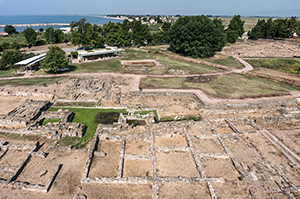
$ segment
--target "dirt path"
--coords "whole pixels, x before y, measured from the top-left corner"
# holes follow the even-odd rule
[[[81,77],[86,76],[119,76],[132,78],[131,87],[131,91],[139,91],[139,87],[141,78],[152,77],[162,77],[160,78],[169,77],[167,78],[174,77],[179,77],[202,76],[214,76],[225,75],[233,73],[242,73],[253,70],[253,67],[248,63],[239,57],[235,56],[235,58],[239,60],[245,67],[245,68],[232,71],[227,71],[215,73],[210,73],[198,75],[197,74],[189,75],[140,75],[130,74],[108,73],[71,73],[67,74],[45,75],[36,75],[27,74],[21,77],[10,77],[0,78],[0,80],[5,80],[37,78],[61,77],[72,76],[77,76]],[[215,104],[213,103],[220,103],[224,102],[231,103],[247,103],[259,101],[278,100],[282,100],[292,98],[300,98],[300,92],[295,91],[290,93],[291,94],[286,96],[272,97],[253,98],[239,99],[212,99],[210,98],[200,90],[196,90],[174,89],[143,89],[142,93],[143,92],[166,92],[189,93],[193,93],[199,97],[203,102]]]

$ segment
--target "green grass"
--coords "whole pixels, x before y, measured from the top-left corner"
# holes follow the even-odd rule
[[[10,43],[15,42],[19,43],[20,44],[27,44],[26,40],[22,33],[19,33],[17,34],[5,36],[0,36],[0,45],[4,42]],[[43,36],[41,35],[37,35],[37,40],[44,40]]]
[[[146,88],[171,88],[194,89],[199,89],[207,94],[212,97],[223,98],[239,98],[256,97],[263,96],[282,95],[294,90],[299,90],[299,88],[288,86],[283,85],[265,80],[260,78],[252,77],[240,74],[230,74],[232,75],[221,76],[215,77],[211,82],[207,83],[200,83],[190,82],[183,78],[147,78],[141,80],[141,87]]]
[[[115,112],[122,113],[126,113],[126,109],[114,110],[116,109],[101,109],[73,108],[63,108],[64,109],[68,109],[73,112],[75,113],[75,115],[72,122],[81,123],[85,124],[87,128],[85,134],[83,138],[75,138],[67,137],[61,140],[60,143],[65,146],[72,145],[76,146],[80,148],[85,146],[86,143],[92,139],[94,135],[98,125],[98,123],[95,123],[95,119],[99,112],[100,113]],[[49,111],[56,111],[61,108],[50,108]]]
[[[291,59],[277,58],[275,59],[259,59],[247,60],[252,66],[256,67],[260,67],[267,68],[280,71],[283,72],[289,73],[300,74],[300,59]]]
[[[222,65],[234,68],[238,68],[240,69],[246,67],[238,61],[238,60],[231,56],[227,58],[213,60],[211,59],[203,59],[206,61],[211,62],[213,63]]]
[[[10,69],[8,70],[0,70],[0,78],[5,77],[22,76],[25,74],[16,74],[14,69]]]
[[[63,77],[53,77],[49,78],[33,78],[23,79],[5,80],[0,80],[0,86],[8,85],[17,86],[22,86],[37,85],[50,84],[54,83],[58,81],[61,81],[65,78]]]
[[[0,36],[0,45],[5,42],[11,43],[15,41],[16,42],[20,44],[25,44],[26,42],[26,40],[24,36],[22,35],[24,34],[13,34],[15,35],[4,36]]]
[[[58,122],[61,120],[59,119],[54,119],[50,118],[48,119],[44,119],[42,125],[47,125],[45,124]]]

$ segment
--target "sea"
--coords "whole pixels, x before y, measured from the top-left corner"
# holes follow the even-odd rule
[[[107,23],[110,21],[116,23],[118,22],[122,22],[122,20],[116,19],[111,19],[103,17],[96,15],[23,15],[5,16],[1,16],[0,14],[0,25],[4,25],[23,24],[27,24],[27,26],[15,27],[18,32],[22,32],[24,30],[28,27],[32,27],[33,29],[38,30],[41,28],[45,29],[50,26],[51,26],[55,29],[66,27],[70,27],[68,26],[53,26],[48,24],[55,23],[68,23],[68,24],[73,21],[77,21],[83,18],[85,18],[87,22],[88,22],[92,24],[98,24],[98,25]],[[29,24],[47,24],[45,25],[37,26],[33,26]],[[0,27],[0,32],[4,32],[4,27]]]

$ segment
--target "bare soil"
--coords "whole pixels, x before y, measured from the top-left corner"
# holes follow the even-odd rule
[[[187,147],[186,139],[183,137],[156,137],[155,140],[155,146],[158,147],[174,147],[172,146],[179,147]]]
[[[98,150],[107,154],[107,156],[105,157],[94,156],[93,160],[92,161],[91,167],[89,175],[91,177],[113,177],[117,176],[117,172],[119,160],[120,152],[120,142],[115,142],[100,140],[99,143]]]
[[[167,152],[169,153],[163,152],[158,152],[156,153],[157,157],[157,175],[161,177],[167,177],[165,176],[176,177],[180,176],[187,177],[200,177],[199,173],[197,169],[191,153],[189,152]]]
[[[218,138],[212,138],[204,139],[194,138],[193,140],[194,146],[197,151],[197,152],[202,153],[224,153],[224,151],[219,142],[217,139]]]
[[[225,159],[207,158],[202,158],[202,160],[204,163],[204,170],[206,174],[207,177],[221,177],[225,179],[226,180],[236,180],[239,176],[238,172],[234,168],[230,159]]]
[[[139,161],[125,159],[124,164],[124,168],[123,177],[152,177],[152,166],[150,161],[146,160],[137,160]]]
[[[180,183],[182,184],[169,183],[168,183],[161,184],[161,186],[159,196],[160,198],[169,199],[180,199],[184,198],[189,199],[196,198],[207,199],[211,198],[206,184],[204,183],[194,183],[188,184]]]
[[[133,140],[126,140],[125,150],[125,154],[138,155],[150,155],[150,143],[148,142]]]

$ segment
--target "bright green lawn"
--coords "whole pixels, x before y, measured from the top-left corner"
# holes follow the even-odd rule
[[[67,137],[62,139],[61,142],[64,145],[73,145],[81,148],[82,147],[86,144],[86,142],[92,139],[96,131],[98,124],[99,123],[95,123],[95,119],[98,114],[98,113],[109,112],[113,112],[126,113],[126,109],[115,110],[109,109],[101,109],[73,108],[63,108],[64,109],[68,109],[73,112],[75,113],[75,115],[72,122],[82,123],[86,125],[87,128],[85,134],[83,138],[75,138]],[[56,111],[61,108],[50,108],[49,111]]]

